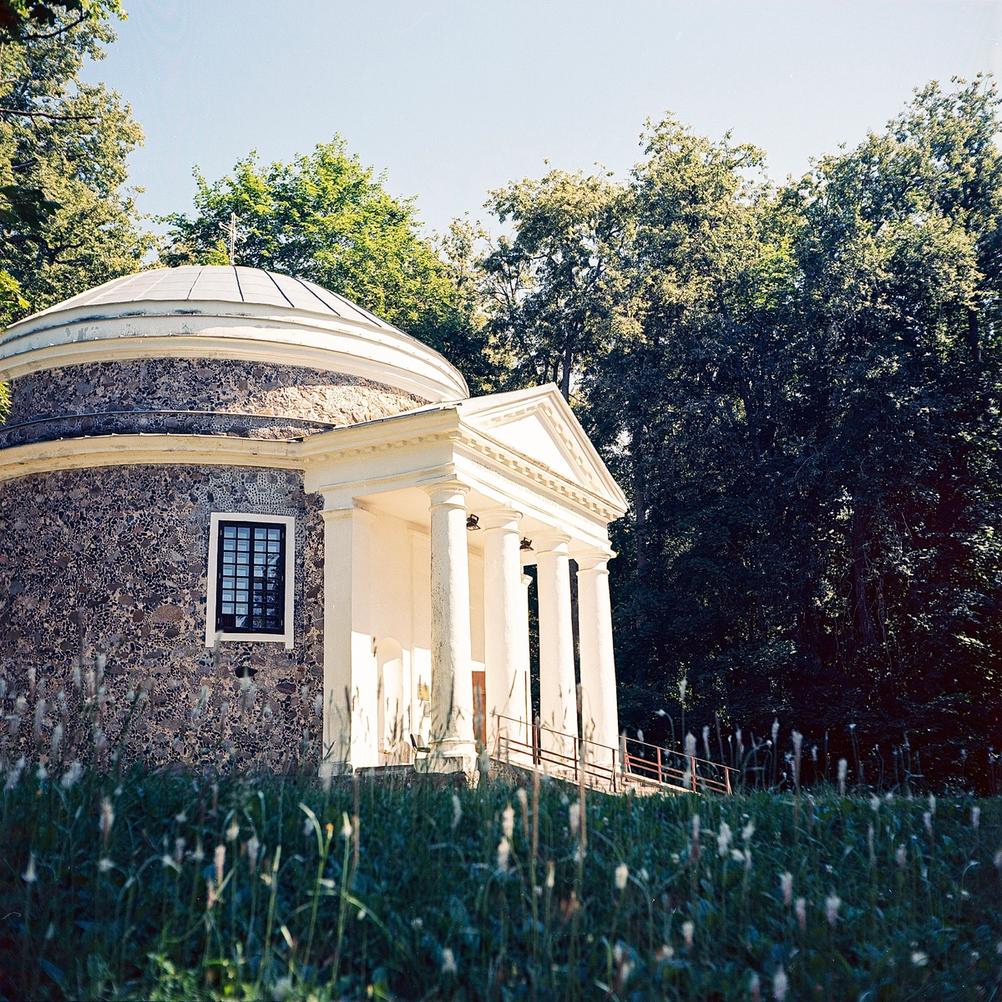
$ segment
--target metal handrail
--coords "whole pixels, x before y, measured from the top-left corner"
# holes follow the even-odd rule
[[[624,735],[622,739],[622,752],[624,759],[634,771],[656,773],[659,782],[664,775],[680,778],[685,786],[695,792],[701,788],[714,792],[729,794],[733,792],[731,773],[737,771],[732,767],[687,753],[664,748],[635,738],[629,738]],[[685,764],[685,769],[664,763],[664,755],[682,759]],[[631,746],[649,750],[648,754],[630,754]],[[707,774],[708,770],[722,770],[722,778]]]
[[[509,754],[512,750],[528,755],[534,765],[552,764],[567,769],[579,780],[579,768],[588,776],[601,779],[611,785],[613,791],[617,791],[617,777],[695,792],[703,791],[727,794],[734,792],[730,774],[736,769],[717,762],[669,749],[623,735],[619,749],[550,728],[538,721],[529,722],[495,713],[498,723],[503,721],[530,730],[529,741],[520,740],[505,733],[498,727],[496,757],[501,758],[502,740]],[[542,740],[543,731],[557,737],[560,743],[572,742],[576,753],[570,755],[545,746]],[[684,759],[685,769],[663,761],[666,756]],[[712,774],[714,770],[722,770],[722,778]],[[607,757],[611,763],[608,767],[601,761]],[[634,747],[639,749],[639,753],[632,752]]]

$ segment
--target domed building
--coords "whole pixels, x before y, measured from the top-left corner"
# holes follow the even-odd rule
[[[544,743],[572,754],[579,723],[596,756],[617,745],[618,723],[608,580],[608,523],[626,511],[623,495],[554,385],[472,399],[460,372],[434,350],[326,289],[288,276],[245,267],[206,266],[151,270],[115,280],[23,320],[0,335],[0,379],[10,383],[11,408],[0,430],[0,670],[8,695],[53,699],[83,667],[100,662],[105,690],[127,707],[129,691],[149,694],[149,707],[127,740],[132,754],[158,763],[191,756],[189,737],[197,728],[204,758],[224,744],[234,760],[277,757],[305,740],[346,770],[412,761],[431,771],[470,771],[478,743],[510,752],[529,749],[532,702],[527,587],[536,587],[539,618],[538,704]],[[575,655],[570,580],[573,560],[578,584],[578,651]]]

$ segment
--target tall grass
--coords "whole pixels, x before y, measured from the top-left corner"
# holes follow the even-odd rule
[[[750,793],[728,798],[607,796],[553,782],[485,780],[474,791],[414,778],[320,782],[307,774],[202,776],[176,772],[63,767],[49,775],[35,763],[6,770],[0,813],[0,990],[6,998],[257,998],[546,999],[585,998],[989,999],[1002,990],[1002,801],[992,798],[841,795],[829,787],[799,794]]]

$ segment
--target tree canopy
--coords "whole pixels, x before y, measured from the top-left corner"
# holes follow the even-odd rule
[[[567,379],[566,350],[581,354],[572,401],[631,498],[631,515],[616,528],[617,631],[624,720],[658,735],[657,705],[677,710],[681,691],[691,718],[710,722],[715,714],[766,731],[775,713],[821,731],[854,722],[874,735],[918,731],[949,755],[974,736],[988,733],[997,710],[1002,652],[1002,454],[999,230],[999,98],[990,78],[945,89],[929,84],[889,126],[851,150],[821,159],[806,176],[776,187],[764,176],[764,156],[754,147],[699,136],[670,117],[648,127],[643,158],[625,183],[556,172],[496,192],[487,205],[512,231],[480,255],[483,307],[499,349],[509,347],[513,380]]]
[[[6,3],[0,11],[0,326],[106,280],[137,269],[148,244],[139,228],[134,203],[123,187],[127,176],[127,157],[143,137],[121,97],[103,86],[82,83],[78,73],[86,60],[102,58],[104,46],[114,38],[107,17],[121,12],[117,4],[72,0],[66,3]],[[4,405],[5,389],[0,385],[0,410]]]
[[[344,139],[338,137],[289,163],[262,164],[253,152],[235,165],[231,173],[211,183],[196,170],[195,210],[190,216],[179,212],[165,218],[169,228],[161,258],[166,265],[229,262],[229,251],[224,233],[233,219],[237,227],[236,260],[238,264],[269,269],[308,279],[339,293],[445,353],[478,386],[488,373],[481,342],[449,269],[430,242],[421,236],[412,203],[392,197],[385,189],[384,181],[347,149]]]

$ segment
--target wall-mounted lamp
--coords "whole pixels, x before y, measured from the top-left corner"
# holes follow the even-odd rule
[[[523,537],[520,542],[520,550],[525,551],[531,551],[533,548],[532,544],[532,540]]]
[[[468,531],[479,531],[479,516],[472,514],[468,516],[466,523],[466,527]]]

